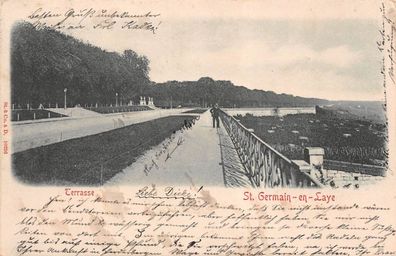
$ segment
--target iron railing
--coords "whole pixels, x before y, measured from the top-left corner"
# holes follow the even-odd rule
[[[245,170],[247,176],[250,180],[253,187],[320,187],[324,186],[310,173],[309,164],[305,166],[304,170],[296,163],[284,156],[269,145],[244,126],[236,119],[223,111],[220,111],[220,116],[227,131],[233,142]]]

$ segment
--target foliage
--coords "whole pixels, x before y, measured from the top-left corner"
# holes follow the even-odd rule
[[[104,106],[102,107],[86,107],[86,109],[99,113],[104,114],[111,113],[128,112],[143,111],[152,110],[150,107],[146,106],[118,106],[108,107]]]
[[[248,128],[253,128],[255,133],[265,141],[270,144],[281,153],[292,159],[303,159],[303,153],[304,147],[311,146],[324,148],[325,152],[325,158],[335,160],[360,163],[375,164],[379,160],[386,161],[386,149],[385,145],[386,137],[386,128],[384,124],[377,123],[366,120],[362,120],[346,118],[342,118],[338,115],[331,115],[329,110],[316,112],[318,114],[301,114],[289,115],[282,117],[273,116],[257,117],[250,115],[236,117]]]
[[[58,103],[59,107],[63,107],[64,99],[64,89],[67,88],[67,106],[83,105],[107,105],[115,102],[117,97],[120,102],[138,101],[140,95],[154,97],[155,105],[163,107],[175,107],[179,106],[200,107],[208,107],[217,102],[223,107],[253,107],[276,106],[310,106],[326,103],[326,100],[297,97],[284,94],[277,94],[271,91],[251,90],[245,87],[235,85],[230,81],[216,81],[208,77],[203,77],[196,81],[170,81],[163,83],[156,83],[149,80],[149,59],[129,49],[120,54],[115,52],[109,52],[49,28],[37,29],[27,22],[22,22],[15,25],[12,32],[11,63],[12,101],[16,108],[26,108],[28,103],[30,108],[37,108],[39,104],[48,105]]]
[[[306,98],[284,94],[277,94],[271,91],[255,90],[251,90],[242,86],[236,86],[230,81],[218,80],[214,80],[208,77],[204,77],[196,81],[172,81],[161,83],[152,84],[144,88],[147,95],[153,95],[156,100],[156,105],[168,107],[172,103],[173,106],[189,104],[194,104],[203,107],[208,107],[218,103],[222,107],[249,107],[288,106],[313,106],[319,104],[324,104],[328,102],[325,100],[310,98]]]
[[[99,48],[82,42],[74,38],[48,28],[37,30],[29,23],[23,22],[15,25],[12,32],[11,65],[12,101],[16,106],[20,105],[23,108],[28,104],[36,109],[40,103],[47,104],[64,103],[64,89],[67,88],[68,105],[73,106],[79,104],[105,104],[114,103],[117,93],[120,100],[128,101],[137,98],[142,90],[142,87],[150,83],[149,76],[149,61],[145,56],[141,56],[131,50],[127,50],[121,55],[117,53],[105,51]]]

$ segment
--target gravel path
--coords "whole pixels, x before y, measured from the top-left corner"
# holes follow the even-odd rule
[[[224,180],[222,162],[223,157],[220,148],[220,143],[219,130],[211,126],[212,121],[209,110],[200,116],[200,118],[192,128],[183,130],[176,133],[159,145],[149,150],[135,162],[111,179],[106,185],[116,185],[139,184],[143,185],[158,184],[163,185],[170,184],[200,186],[224,186]]]

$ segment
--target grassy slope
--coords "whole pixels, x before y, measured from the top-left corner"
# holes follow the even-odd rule
[[[196,113],[200,114],[205,112],[209,109],[203,108],[198,108],[196,109],[195,109],[183,112],[184,113]]]
[[[101,169],[104,170],[102,178],[106,181],[133,162],[140,155],[146,150],[153,146],[158,144],[174,132],[182,128],[184,124],[184,120],[190,120],[194,117],[186,116],[171,116],[142,123],[136,124],[106,132],[31,149],[13,154],[12,157],[14,174],[21,180],[28,183],[43,184],[56,184],[58,185],[67,184],[96,185],[101,183]]]

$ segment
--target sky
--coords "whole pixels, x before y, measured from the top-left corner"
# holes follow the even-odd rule
[[[325,6],[322,1],[306,1],[304,6],[289,4],[286,10],[283,1],[228,1],[226,5],[217,4],[209,5],[198,1],[198,4],[162,5],[157,3],[142,9],[162,14],[155,21],[162,21],[155,34],[141,30],[125,31],[115,30],[103,32],[93,31],[67,31],[73,36],[109,51],[122,52],[127,49],[131,49],[150,58],[150,77],[154,82],[197,80],[202,77],[209,76],[216,80],[230,80],[235,84],[250,88],[309,97],[313,97],[334,100],[382,100],[384,96],[380,71],[382,57],[375,42],[380,38],[379,8],[371,3],[355,1],[353,5],[345,1],[334,1],[335,7]]]

